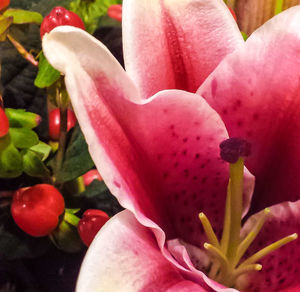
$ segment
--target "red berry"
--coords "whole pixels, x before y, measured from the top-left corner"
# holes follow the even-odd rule
[[[76,14],[73,12],[68,10],[63,7],[57,7],[53,8],[49,15],[45,17],[41,25],[40,29],[40,33],[41,39],[45,33],[48,33],[55,28],[55,27],[64,25],[68,25],[80,28],[84,30],[85,28],[84,24],[80,17]]]
[[[10,0],[0,0],[0,10],[2,10],[7,7],[10,3]]]
[[[112,5],[109,7],[107,12],[108,16],[116,20],[121,22],[122,20],[122,5],[120,4],[114,4],[116,5]]]
[[[17,190],[13,195],[13,201],[11,207],[11,213],[16,224],[25,232],[34,237],[39,237],[49,235],[56,227],[59,221],[59,217],[64,211],[64,199],[60,192],[56,188],[51,185],[45,184],[39,184],[34,186]]]
[[[78,231],[81,239],[86,246],[89,246],[98,232],[102,227],[109,219],[109,216],[104,212],[100,210],[92,209],[90,209],[85,211],[81,220],[79,221],[78,226]]]
[[[230,11],[235,20],[236,21],[237,21],[237,17],[233,9],[229,7],[228,8]]]
[[[52,110],[49,115],[49,135],[51,139],[56,141],[59,140],[60,134],[60,112],[59,108],[55,108],[57,109]],[[67,131],[74,127],[77,121],[76,117],[73,111],[68,109],[67,116]]]
[[[5,112],[1,106],[0,109],[0,137],[4,136],[8,133],[9,127],[9,121],[5,113]]]
[[[84,185],[87,186],[92,183],[93,180],[97,180],[101,181],[103,180],[101,176],[97,170],[95,169],[93,169],[89,171],[83,175]]]

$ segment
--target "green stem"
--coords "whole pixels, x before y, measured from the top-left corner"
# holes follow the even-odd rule
[[[275,5],[274,15],[276,15],[282,12],[283,8],[283,0],[276,0]]]
[[[84,181],[82,176],[78,177],[76,180],[78,193],[84,192],[86,188],[85,189]]]

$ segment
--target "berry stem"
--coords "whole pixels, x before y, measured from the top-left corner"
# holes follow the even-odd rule
[[[17,50],[22,56],[24,58],[32,64],[32,65],[37,66],[38,66],[38,61],[35,60],[34,56],[27,51],[18,41],[13,38],[11,34],[7,34],[7,37],[9,40]]]
[[[60,107],[60,120],[61,118],[60,131],[59,144],[56,159],[56,170],[57,172],[60,170],[63,160],[64,153],[65,149],[66,142],[67,126],[67,108],[63,107]]]
[[[0,194],[0,199],[3,199],[12,198],[13,194],[13,191],[1,191]]]
[[[60,116],[60,130],[59,143],[56,158],[56,169],[55,173],[58,173],[62,165],[63,160],[65,151],[67,132],[67,119],[68,115],[67,104],[64,99],[62,85],[61,87],[61,82],[65,81],[61,81],[56,89],[56,99],[58,106],[59,104]]]

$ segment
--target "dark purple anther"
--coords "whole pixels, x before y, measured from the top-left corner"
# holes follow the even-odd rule
[[[251,144],[245,140],[244,139],[235,137],[236,138],[230,138],[224,141],[220,144],[220,155],[223,160],[228,162],[231,163],[236,163],[240,156],[241,157],[246,157],[250,155],[251,151]]]

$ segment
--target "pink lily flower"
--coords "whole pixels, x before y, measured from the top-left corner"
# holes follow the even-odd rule
[[[245,255],[247,258],[271,243],[295,232],[300,232],[300,184],[297,179],[300,160],[298,146],[300,141],[298,111],[300,64],[299,6],[290,9],[272,19],[259,29],[244,43],[235,22],[222,0],[187,0],[169,1],[126,0],[123,5],[124,46],[126,73],[105,47],[85,32],[71,27],[58,27],[43,38],[43,49],[49,61],[63,73],[73,106],[96,165],[108,187],[126,209],[111,219],[99,233],[89,249],[78,280],[77,291],[238,291],[257,292],[266,291],[299,291],[300,251],[299,241],[294,241],[278,249],[268,256],[259,259],[259,265],[250,261],[229,279],[223,278],[221,282],[213,271],[213,262],[203,247],[204,242],[213,242],[214,238],[207,239],[198,216],[201,211],[208,217],[217,235],[222,231],[229,173],[228,166],[219,156],[219,144],[229,137],[243,137],[252,145],[252,153],[246,160],[246,166],[255,176],[256,182],[251,216],[241,228],[241,239],[246,239],[249,230],[258,231],[260,222],[267,221]],[[254,184],[253,176],[245,169],[244,184],[242,191],[244,200],[243,215],[248,211]],[[270,205],[269,217],[266,210],[255,213]],[[213,252],[212,244],[206,244],[208,251]],[[249,268],[249,273],[241,272]]]

